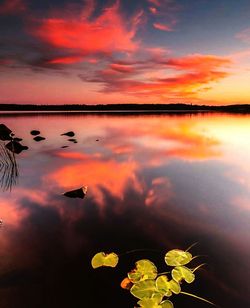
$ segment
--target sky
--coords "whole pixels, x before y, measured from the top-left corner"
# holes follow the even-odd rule
[[[250,0],[244,0],[121,0],[45,0],[41,1],[29,0],[0,0],[0,103],[35,104],[85,104],[142,103],[185,103],[213,105],[225,105],[239,103],[250,103],[249,83],[250,79]]]

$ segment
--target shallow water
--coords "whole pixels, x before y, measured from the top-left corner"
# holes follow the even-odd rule
[[[185,249],[193,243],[199,242],[191,251],[195,255],[203,255],[194,262],[207,263],[205,267],[197,272],[195,283],[183,286],[183,290],[206,298],[223,307],[249,307],[249,286],[248,279],[250,272],[249,262],[250,256],[249,240],[250,234],[250,116],[222,115],[218,114],[174,115],[61,115],[26,115],[0,116],[0,121],[9,127],[29,149],[17,155],[18,177],[11,180],[12,190],[4,190],[6,178],[2,180],[2,190],[0,194],[0,217],[3,222],[0,232],[0,307],[13,308],[35,308],[128,307],[132,307],[137,302],[128,292],[121,289],[119,283],[139,258],[148,258],[158,264],[160,272],[166,270],[163,259],[166,251],[173,248]],[[115,269],[92,269],[90,263],[92,256],[99,251],[114,251],[120,254],[135,249],[152,249],[121,256],[119,266]],[[209,307],[209,305],[183,295],[172,297],[176,307]],[[83,186],[88,186],[88,192],[83,200],[66,198],[62,193]],[[39,130],[46,139],[40,142],[34,141],[30,130]],[[77,143],[70,142],[61,133],[74,130]]]

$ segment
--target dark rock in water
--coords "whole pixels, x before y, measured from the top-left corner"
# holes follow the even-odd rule
[[[87,186],[84,186],[78,189],[67,192],[64,193],[64,196],[71,198],[79,198],[83,199],[85,196],[87,192]]]
[[[23,140],[24,139],[16,137],[14,138],[13,139],[13,140],[19,142]]]
[[[63,146],[60,148],[67,148],[69,146]]]
[[[0,140],[6,141],[4,140],[10,140],[12,139],[10,135],[12,132],[6,125],[2,124],[0,124]]]
[[[63,135],[70,137],[76,136],[74,135],[76,134],[72,131],[67,132],[60,135],[64,136]]]
[[[24,146],[18,142],[13,140],[14,141],[11,141],[4,146],[10,151],[16,154],[20,154],[23,150],[27,150],[29,148],[26,146]]]
[[[46,139],[47,138],[45,138],[41,136],[37,136],[32,139],[38,142]]]
[[[30,133],[31,135],[36,136],[40,134],[40,131],[36,130],[32,130]]]
[[[73,138],[67,140],[71,142],[77,143],[77,140]]]

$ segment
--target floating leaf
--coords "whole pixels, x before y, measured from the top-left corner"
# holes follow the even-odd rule
[[[139,307],[148,308],[161,308],[161,305],[158,304],[161,302],[157,300],[159,299],[151,298],[144,298],[142,299],[137,303],[141,306]]]
[[[168,279],[166,275],[163,275],[159,276],[156,280],[156,284],[157,290],[165,295],[165,296],[169,297],[173,294],[172,293],[170,289],[170,285]]]
[[[170,289],[173,293],[178,294],[181,292],[181,288],[179,284],[179,283],[172,279],[172,280],[169,281],[170,287]]]
[[[182,291],[181,290],[179,283],[174,280],[168,280],[167,276],[163,275],[161,276],[159,276],[156,280],[156,284],[157,290],[165,295],[165,296],[170,297],[172,294],[172,292],[176,294],[178,294]]]
[[[168,300],[163,301],[161,304],[160,304],[162,308],[173,308],[174,306],[172,302]]]
[[[191,283],[195,280],[195,276],[192,271],[188,268],[184,266],[177,266],[179,267],[175,267],[172,271],[171,274],[174,280],[178,282],[182,281],[184,279],[187,283]]]
[[[116,266],[118,262],[118,255],[112,252],[112,253],[107,254],[103,252],[99,252],[92,258],[91,263],[92,267],[95,268],[101,267],[103,266],[112,267],[116,267]]]
[[[165,261],[167,265],[172,266],[179,266],[184,265],[188,263],[192,260],[192,256],[189,252],[177,249],[173,249],[166,253],[165,257]]]
[[[136,262],[136,268],[130,272],[128,274],[129,279],[134,283],[145,280],[151,279],[155,279],[157,276],[157,269],[155,265],[150,261],[146,259],[144,259]]]
[[[127,277],[123,279],[120,285],[121,287],[122,288],[128,290],[130,290],[133,285],[132,281],[128,278]]]
[[[140,281],[133,285],[130,291],[132,295],[140,299],[147,298],[152,298],[152,297],[154,293],[158,293],[156,287],[155,280],[151,279],[147,279],[149,280]]]

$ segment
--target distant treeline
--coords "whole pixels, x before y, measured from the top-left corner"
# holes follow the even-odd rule
[[[139,111],[168,112],[174,111],[195,112],[213,111],[222,112],[248,113],[250,113],[250,104],[240,104],[221,106],[194,105],[190,104],[185,104],[179,103],[181,104],[111,104],[85,105],[78,104],[66,105],[37,105],[29,104],[25,105],[13,104],[0,104],[0,111],[51,111],[95,111],[93,112],[102,111]]]

